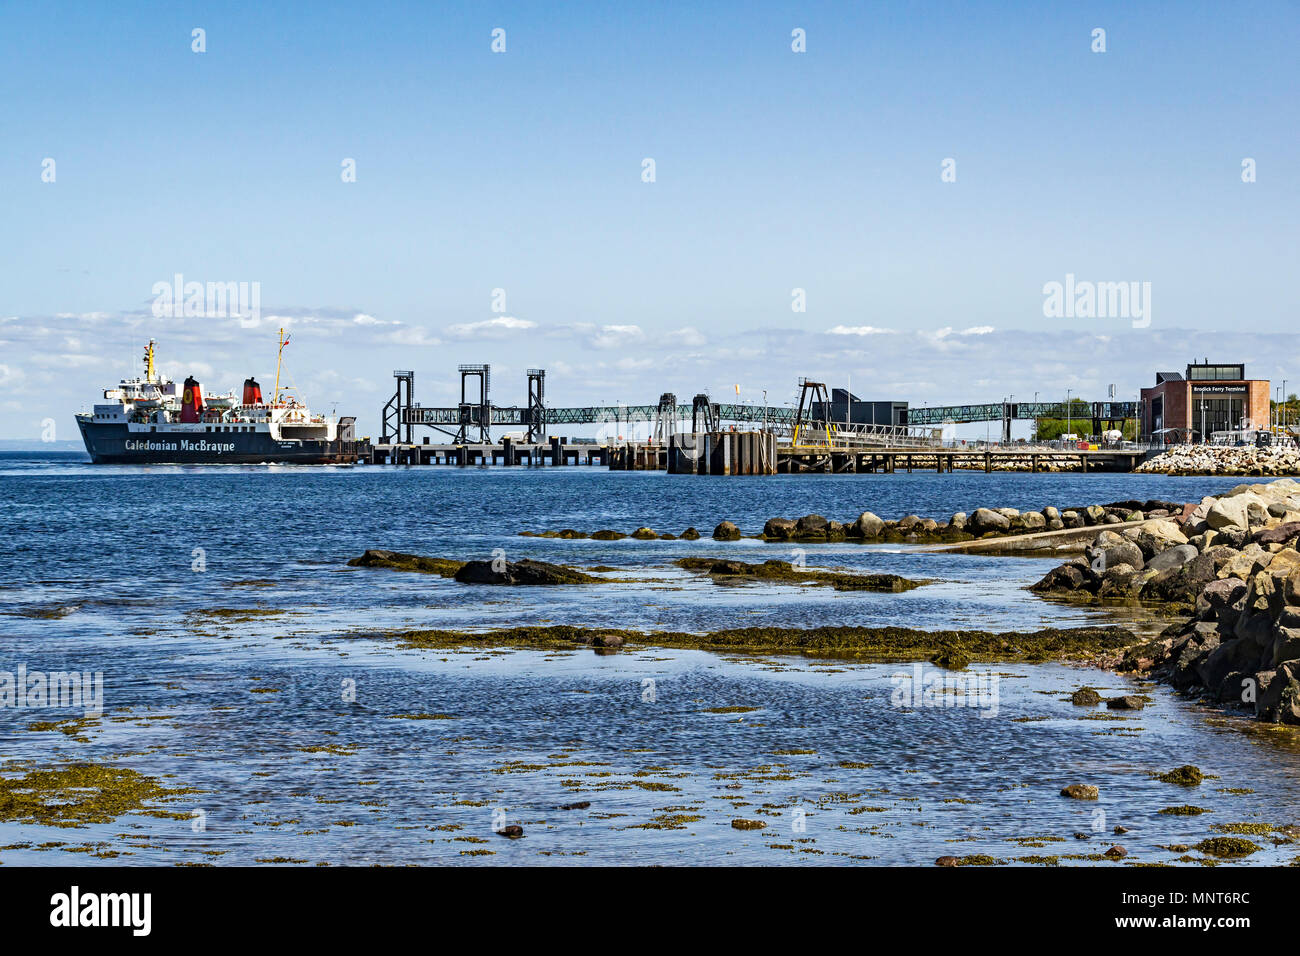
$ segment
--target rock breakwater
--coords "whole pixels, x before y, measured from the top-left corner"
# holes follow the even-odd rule
[[[1300,482],[1287,478],[1266,484],[1240,485],[1223,496],[1206,498],[1173,520],[1151,522],[1118,533],[1102,531],[1084,556],[1054,569],[1032,588],[1044,593],[1157,602],[1185,615],[1156,638],[1127,650],[1119,669],[1150,673],[1182,691],[1246,709],[1260,719],[1300,726]]]
[[[1200,445],[1180,445],[1174,446],[1137,467],[1138,473],[1172,475],[1284,476],[1300,475],[1300,449],[1293,447],[1270,446],[1265,448]]]

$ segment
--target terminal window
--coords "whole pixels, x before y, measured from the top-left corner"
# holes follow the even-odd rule
[[[1187,379],[1196,381],[1219,380],[1241,381],[1245,379],[1244,365],[1240,364],[1216,365],[1204,364],[1206,365],[1189,365],[1187,371]]]

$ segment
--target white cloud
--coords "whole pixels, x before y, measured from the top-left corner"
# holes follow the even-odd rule
[[[91,367],[107,364],[110,360],[98,354],[90,354],[66,352],[62,353],[39,353],[32,356],[30,360],[33,365],[44,368],[78,368]]]
[[[407,326],[390,331],[384,338],[385,341],[400,345],[420,347],[428,347],[441,345],[442,341],[422,326]]]
[[[446,328],[446,332],[450,337],[458,339],[481,338],[502,338],[513,332],[528,330],[537,327],[535,322],[510,316],[501,316],[477,322],[453,325]]]
[[[656,360],[651,358],[646,358],[638,359],[629,357],[617,360],[614,364],[614,367],[620,370],[628,371],[648,369],[658,364]]]
[[[4,364],[0,364],[0,388],[21,384],[24,374],[21,369],[13,368]]]
[[[591,345],[596,348],[601,349],[621,348],[644,339],[645,335],[642,329],[636,325],[605,325],[591,338]]]
[[[707,341],[703,334],[693,327],[689,326],[670,331],[661,336],[659,340],[666,344],[690,347],[700,347],[705,345]]]
[[[945,327],[932,331],[921,331],[921,336],[937,340],[942,340],[954,335],[961,336],[974,336],[985,335],[995,332],[994,326],[976,326],[959,331],[949,327]]]
[[[851,335],[862,336],[880,334],[894,334],[895,330],[886,328],[882,328],[871,326],[853,326],[837,325],[827,330],[827,334],[838,335]]]

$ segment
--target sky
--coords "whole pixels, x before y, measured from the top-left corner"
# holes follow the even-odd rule
[[[1133,398],[1158,372],[1199,360],[1246,362],[1251,377],[1300,382],[1300,56],[1300,7],[1295,3],[366,3],[1,3],[0,23],[0,438],[37,438],[50,418],[63,438],[76,438],[73,415],[138,366],[141,347],[153,337],[166,374],[199,377],[208,393],[274,379],[277,329],[290,330],[285,375],[315,409],[357,415],[361,432],[375,437],[394,368],[415,369],[417,402],[455,404],[458,363],[490,363],[495,404],[523,404],[526,368],[545,367],[550,404],[654,403],[661,392],[780,404],[794,400],[800,376],[846,386],[863,398],[929,405],[1072,396]],[[159,287],[182,282],[249,284],[258,307],[159,315]],[[1130,310],[1051,312],[1047,287],[1067,283],[1136,283]]]

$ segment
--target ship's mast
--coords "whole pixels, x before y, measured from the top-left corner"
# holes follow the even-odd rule
[[[155,374],[154,349],[155,341],[150,339],[144,351],[145,371],[145,381],[152,383],[155,381]]]
[[[276,381],[274,395],[274,401],[276,405],[280,405],[280,376],[281,370],[283,349],[287,343],[284,337],[284,331],[281,326],[278,336],[278,351]]]

